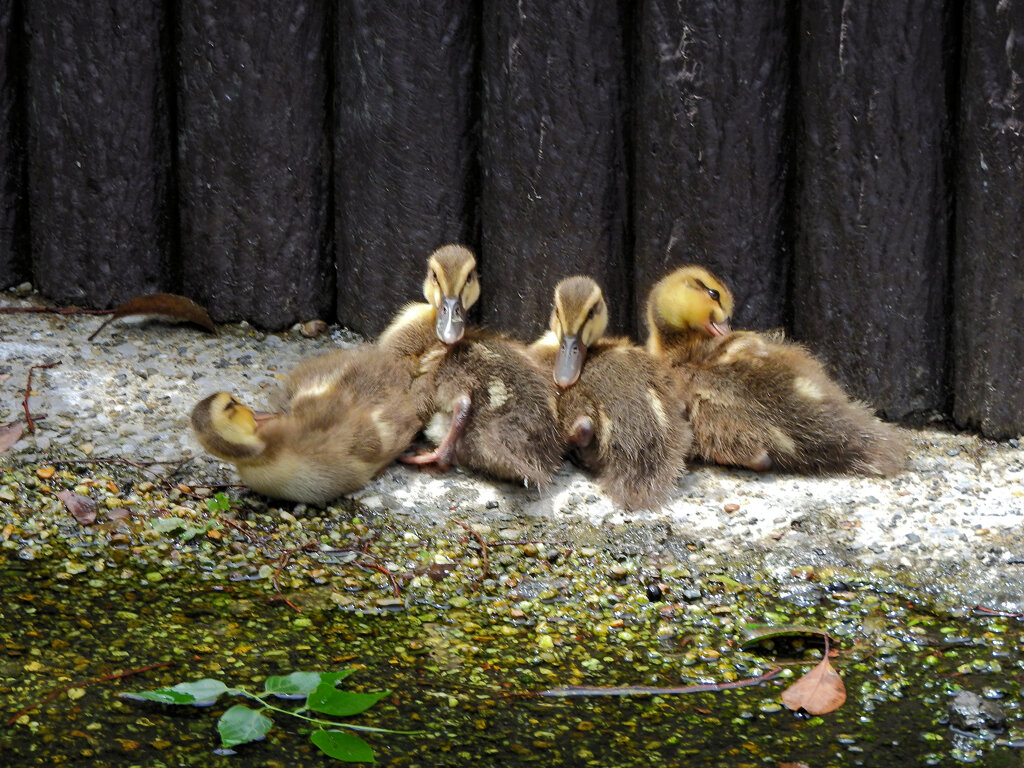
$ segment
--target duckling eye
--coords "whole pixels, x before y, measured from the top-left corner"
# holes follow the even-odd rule
[[[472,272],[467,279],[467,284],[472,284],[477,278],[477,274],[474,272]]]
[[[707,292],[710,297],[714,302],[720,303],[720,293],[718,290],[711,288],[707,288]]]

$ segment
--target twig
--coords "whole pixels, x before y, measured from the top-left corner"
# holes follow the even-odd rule
[[[72,683],[61,687],[53,691],[44,698],[16,712],[5,724],[9,728],[23,715],[39,707],[53,699],[61,693],[72,688],[81,687],[122,678],[133,675],[172,665],[176,665],[178,661],[167,661],[96,678],[82,682]]]
[[[992,609],[979,605],[975,605],[972,610],[987,616],[1019,619],[1024,618],[1024,614],[1020,613],[1014,613]]]
[[[31,392],[32,377],[34,370],[51,368],[61,364],[63,362],[58,360],[50,363],[31,366],[28,372],[26,387],[23,402],[23,406],[26,417],[27,431],[34,434],[35,426],[29,408],[29,399]]]
[[[484,581],[489,575],[489,566],[488,551],[486,543],[478,532],[470,527],[466,522],[456,520],[456,522],[466,530],[470,534],[475,537],[481,547],[482,559],[482,571],[478,581]]]
[[[756,685],[774,678],[783,672],[781,668],[776,667],[761,675],[756,677],[733,682],[701,684],[679,687],[663,687],[641,686],[613,687],[608,688],[572,686],[546,690],[533,695],[547,697],[608,696],[643,695],[664,695],[685,694],[701,692],[717,692],[729,689]]]
[[[115,309],[89,309],[67,308],[52,308],[35,306],[29,307],[11,307],[5,306],[0,308],[0,313],[6,314],[13,313],[44,313],[62,315],[105,315],[114,313]]]
[[[360,567],[367,567],[378,571],[384,574],[390,583],[395,597],[400,597],[400,588],[393,574],[384,566],[377,563],[354,563]]]

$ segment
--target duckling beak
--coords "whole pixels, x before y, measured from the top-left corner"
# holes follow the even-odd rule
[[[437,311],[435,330],[439,339],[448,345],[455,344],[463,338],[465,328],[464,309],[460,297],[451,298],[445,297]]]
[[[705,330],[713,337],[723,336],[731,332],[731,327],[727,321],[717,322],[711,319],[704,325]]]
[[[554,367],[554,381],[559,388],[564,389],[571,387],[579,378],[586,354],[587,348],[577,335],[563,335],[561,341],[559,349],[556,355]]]
[[[252,411],[252,416],[257,428],[258,428],[268,421],[274,418],[277,414],[266,412]]]

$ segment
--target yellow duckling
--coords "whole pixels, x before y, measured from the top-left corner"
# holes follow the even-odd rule
[[[191,414],[192,426],[201,444],[212,454],[234,463],[244,484],[265,495],[293,501],[321,504],[360,488],[410,445],[421,426],[416,402],[408,396],[412,381],[406,368],[370,346],[339,350],[302,363],[289,375],[285,387],[286,412],[274,414],[257,413],[226,392],[216,393],[197,403]]]
[[[669,274],[655,285],[648,300],[648,351],[670,362],[678,375],[695,439],[693,454],[713,462],[742,466],[761,471],[774,468],[805,473],[855,473],[884,476],[898,472],[905,464],[908,442],[900,430],[877,419],[865,404],[850,399],[843,389],[828,376],[822,364],[802,346],[753,332],[731,332],[729,324],[733,309],[733,296],[721,280],[703,268],[688,265]]]
[[[552,382],[530,358],[524,346],[503,336],[465,327],[465,313],[480,295],[475,256],[467,247],[448,244],[430,255],[424,293],[428,303],[408,305],[378,339],[378,347],[405,363],[417,379],[414,388],[423,405],[421,413],[428,438],[438,446],[433,451],[401,460],[418,464],[434,463],[443,468],[457,464],[503,479],[540,485],[547,483],[560,465],[563,447],[555,422],[555,391]]]
[[[552,375],[561,392],[558,401],[558,420],[560,429],[574,449],[582,466],[597,476],[603,490],[619,505],[628,509],[656,508],[664,503],[684,469],[692,438],[670,369],[626,338],[603,338],[608,322],[608,309],[600,287],[591,278],[581,276],[564,279],[556,286],[549,331],[530,347],[532,354]]]

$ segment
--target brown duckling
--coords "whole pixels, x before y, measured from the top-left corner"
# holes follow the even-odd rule
[[[406,368],[372,347],[367,346],[341,350],[304,362],[287,377],[285,388],[285,412],[273,414],[256,413],[225,391],[209,396],[193,407],[191,422],[198,439],[211,454],[235,463],[243,483],[259,493],[286,500],[321,504],[362,487],[410,445],[421,426],[416,402],[408,397],[412,381]]]
[[[555,389],[549,377],[532,361],[523,345],[500,335],[466,327],[465,314],[480,295],[475,256],[467,247],[448,244],[430,255],[424,293],[428,303],[408,305],[378,339],[378,347],[405,363],[416,378],[414,388],[424,404],[421,415],[427,425],[426,436],[438,446],[434,451],[402,459],[412,464],[434,463],[443,468],[456,464],[503,479],[540,485],[547,483],[560,465],[563,445],[555,423]]]
[[[561,391],[558,401],[558,425],[584,468],[596,475],[603,490],[619,505],[628,509],[656,508],[663,504],[685,468],[685,460],[693,440],[671,372],[665,364],[624,338],[604,338],[609,313],[600,286],[590,278],[579,276],[562,280],[556,287],[549,331],[529,348],[533,356],[550,372]]]
[[[648,351],[668,361],[677,373],[695,438],[693,454],[709,461],[742,466],[761,471],[774,468],[803,473],[854,473],[884,476],[898,472],[905,464],[908,443],[902,431],[879,420],[865,404],[851,399],[827,374],[823,365],[801,345],[754,332],[732,332],[729,325],[733,309],[733,296],[721,280],[703,268],[688,265],[669,274],[655,285],[648,300]]]

